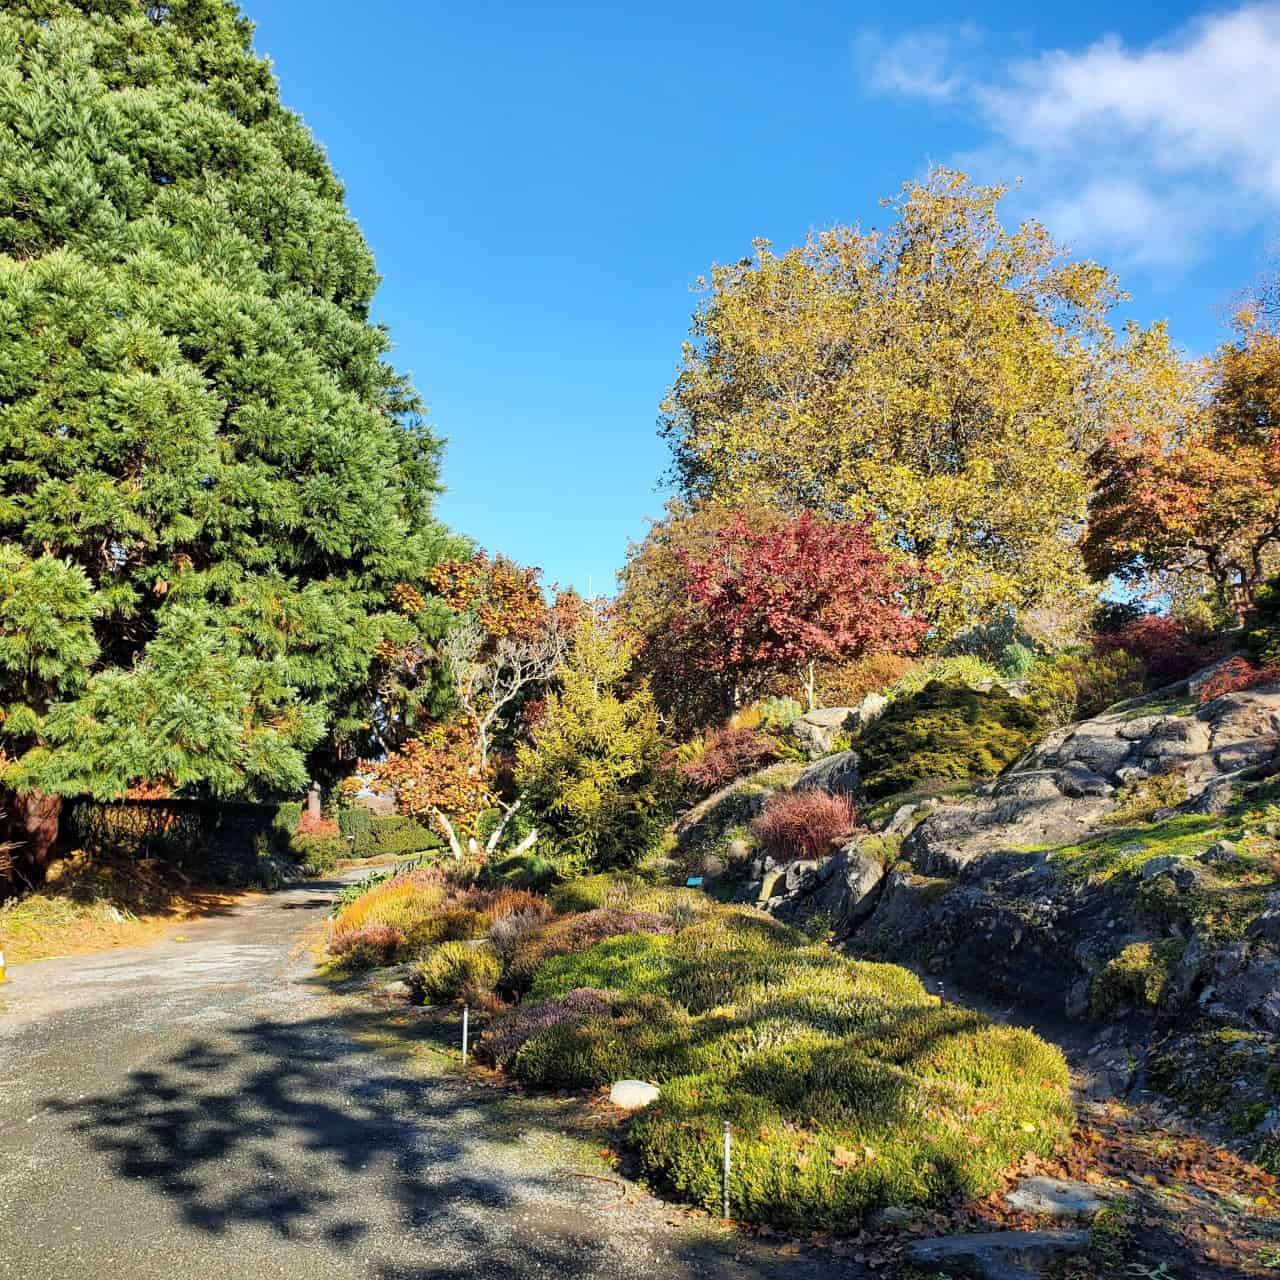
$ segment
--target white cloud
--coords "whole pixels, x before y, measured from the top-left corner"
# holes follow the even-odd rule
[[[954,33],[943,31],[928,31],[908,34],[890,41],[873,31],[864,31],[856,39],[855,50],[860,74],[868,87],[876,92],[926,98],[940,101],[956,96],[963,87],[963,81],[955,65],[956,39]]]
[[[1049,51],[980,75],[962,71],[945,32],[917,33],[895,41],[878,40],[883,74],[866,76],[877,90],[965,105],[991,134],[991,140],[974,159],[1006,176],[1021,173],[1039,214],[1056,236],[1149,263],[1187,261],[1214,228],[1256,225],[1280,212],[1280,3],[1271,0],[1205,16],[1157,43],[1134,49],[1109,35],[1081,52]],[[910,67],[919,66],[926,90],[911,87]],[[866,34],[859,39],[859,56],[874,48]]]

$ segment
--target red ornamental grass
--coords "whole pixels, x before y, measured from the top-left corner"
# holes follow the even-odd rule
[[[1201,706],[1228,693],[1239,692],[1280,683],[1280,666],[1255,666],[1244,658],[1236,657],[1223,664],[1206,680],[1199,690],[1198,701]]]
[[[802,790],[775,796],[752,824],[752,831],[765,850],[779,860],[817,859],[826,855],[832,841],[850,833],[856,825],[857,814],[853,799],[846,795],[835,795],[819,790]]]

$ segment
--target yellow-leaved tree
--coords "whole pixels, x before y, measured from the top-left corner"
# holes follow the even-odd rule
[[[532,741],[518,746],[516,772],[518,786],[532,820],[554,850],[579,868],[605,869],[632,865],[648,851],[662,830],[667,814],[667,788],[662,763],[665,745],[652,695],[645,680],[626,687],[634,650],[623,626],[592,609],[580,621],[557,690],[550,694],[544,714],[532,730]]]
[[[1129,350],[1138,343],[1150,361],[1152,337],[1135,329],[1118,341],[1106,318],[1121,296],[1114,275],[1095,263],[1068,260],[1037,223],[1005,231],[997,211],[1007,188],[977,186],[961,173],[938,169],[887,204],[895,218],[883,231],[835,227],[780,255],[758,240],[754,258],[712,269],[678,376],[663,405],[661,430],[673,448],[676,473],[685,496],[733,505],[748,499],[845,518],[877,517],[887,544],[927,564],[941,579],[932,599],[938,642],[1003,612],[1020,614],[1088,591],[1078,546],[1088,492],[1087,456],[1109,430],[1116,379],[1133,381]]]

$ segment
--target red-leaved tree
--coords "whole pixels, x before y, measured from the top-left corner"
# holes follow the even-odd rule
[[[803,672],[810,708],[814,706],[813,671],[816,660],[851,660],[870,653],[913,653],[928,626],[909,609],[909,600],[918,595],[930,575],[914,562],[895,562],[873,544],[871,519],[843,524],[806,513],[766,530],[753,530],[741,517],[720,530],[706,554],[683,557],[693,609],[679,624],[695,663],[725,678],[733,704],[739,705],[773,675]]]

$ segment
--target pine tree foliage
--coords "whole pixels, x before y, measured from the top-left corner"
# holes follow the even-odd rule
[[[298,117],[282,107],[268,63],[251,50],[251,26],[228,0],[16,0],[0,10],[0,482],[1,606],[28,618],[0,649],[6,779],[11,785],[111,795],[135,779],[167,772],[224,792],[301,783],[308,753],[320,743],[355,753],[368,722],[371,655],[382,640],[407,641],[409,627],[441,635],[448,621],[443,606],[409,621],[387,603],[395,582],[420,580],[439,556],[463,551],[432,518],[440,451],[411,386],[388,362],[389,336],[369,319],[376,267],[326,158]],[[48,636],[48,617],[65,623],[66,636]]]

